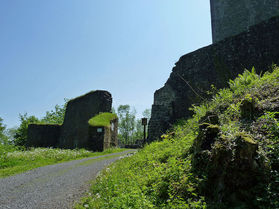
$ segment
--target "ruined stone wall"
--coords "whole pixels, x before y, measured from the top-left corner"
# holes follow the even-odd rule
[[[215,44],[205,47],[181,57],[173,69],[169,79],[163,87],[155,92],[154,97],[154,103],[152,107],[152,115],[149,124],[148,133],[148,140],[151,141],[156,139],[170,127],[177,119],[190,117],[191,113],[188,109],[193,104],[197,104],[204,100],[200,97],[207,97],[206,91],[210,89],[210,85],[214,84],[217,88],[221,88],[227,86],[229,80],[234,78],[246,68],[250,70],[254,65],[257,72],[268,70],[273,63],[279,64],[279,17],[275,17],[257,25],[250,27],[249,31],[245,32],[233,37],[228,38]]]
[[[118,146],[118,119],[115,119],[111,121],[110,132],[111,132],[111,136],[110,147],[114,147]]]
[[[61,126],[59,125],[55,125],[45,124],[47,125],[41,124],[29,124],[28,129],[27,147],[57,147],[60,135]]]
[[[112,148],[113,147],[118,146],[118,141],[117,137],[118,131],[118,119],[115,119],[111,121],[111,123],[110,127],[104,127],[105,131],[104,138],[104,149]]]
[[[103,151],[103,137],[104,133],[101,133],[101,141],[90,141],[90,134],[92,134],[92,129],[90,129],[88,122],[89,119],[102,112],[110,112],[112,105],[112,98],[110,93],[106,91],[101,91],[99,90],[90,92],[84,95],[69,101],[66,109],[64,121],[63,125],[54,125],[30,124],[28,127],[28,133],[27,146],[40,147],[50,147],[71,148],[69,149],[78,148],[85,148],[94,150],[99,151]]]
[[[104,145],[104,149],[106,149],[110,148],[111,140],[111,134],[110,127],[104,127],[105,130],[103,143]]]
[[[86,147],[89,149],[93,151],[100,151],[100,152],[104,150],[104,143],[105,131],[104,127],[97,127],[89,126],[88,129],[88,139]],[[96,130],[99,130],[97,129],[102,130],[101,132]]]
[[[95,151],[103,151],[103,150],[117,146],[118,146],[117,134],[118,132],[118,119],[115,119],[111,121],[111,123],[110,127],[106,127],[100,126],[94,127],[89,125],[88,130],[89,130],[88,134],[88,138],[87,145],[88,149]]]
[[[228,37],[236,35],[247,30],[249,26],[257,24],[274,16],[279,16],[279,0],[210,0],[211,8],[212,30],[213,40],[213,44]]]
[[[59,142],[59,146],[65,148],[86,148],[88,139],[88,120],[101,112],[110,112],[112,105],[112,98],[110,93],[106,91],[92,91],[85,95],[79,97],[68,102],[66,110],[64,122],[62,126],[61,134]]]

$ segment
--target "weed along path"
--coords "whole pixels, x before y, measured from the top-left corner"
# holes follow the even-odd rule
[[[119,159],[119,157],[135,151],[136,150],[128,150],[123,152],[88,158],[42,167],[20,174],[0,179],[0,209],[63,209],[72,208],[74,201],[77,201],[84,193],[88,191],[90,185],[89,182],[97,176],[97,174],[109,164]]]

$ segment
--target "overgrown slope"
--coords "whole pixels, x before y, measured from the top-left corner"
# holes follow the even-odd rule
[[[230,88],[219,90],[212,99],[199,106],[193,106],[194,116],[187,121],[180,122],[175,127],[162,137],[162,141],[150,144],[133,156],[124,159],[106,169],[92,185],[91,193],[76,208],[279,208],[279,127],[279,69],[274,66],[274,72],[266,73],[261,77],[254,72],[246,71],[233,81],[230,81]]]

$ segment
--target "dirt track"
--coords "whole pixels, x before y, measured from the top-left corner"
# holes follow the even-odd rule
[[[90,185],[89,182],[97,176],[98,172],[105,168],[109,164],[119,159],[120,155],[124,155],[132,151],[131,150],[120,153],[117,153],[106,155],[67,162],[38,168],[24,173],[9,177],[0,179],[0,209],[66,209],[71,208],[76,200],[77,202],[83,194],[88,191]]]

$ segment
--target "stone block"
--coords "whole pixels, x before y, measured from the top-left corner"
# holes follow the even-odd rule
[[[44,124],[29,124],[28,129],[27,147],[57,147],[60,135],[61,126],[60,125]]]

